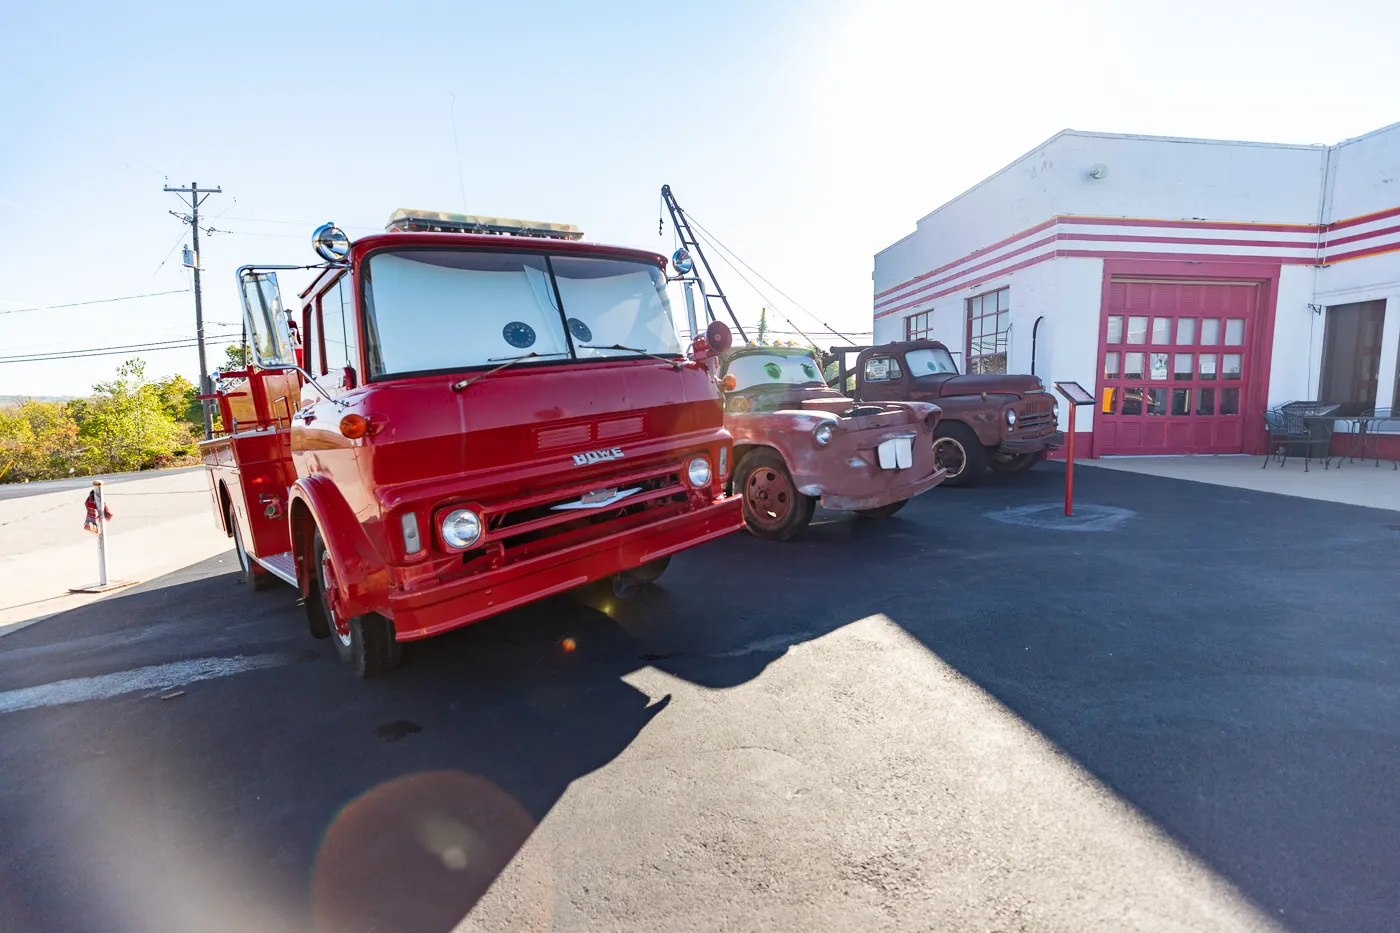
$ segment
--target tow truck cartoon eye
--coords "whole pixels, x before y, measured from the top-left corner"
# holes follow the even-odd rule
[[[622,459],[625,455],[619,446],[612,448],[572,454],[575,465],[581,466],[601,462]]]
[[[775,363],[769,362],[764,365],[764,372],[771,378],[775,380],[781,378],[782,373],[779,365]]]

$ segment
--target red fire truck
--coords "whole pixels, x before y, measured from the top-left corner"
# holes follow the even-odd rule
[[[715,355],[730,342],[724,325],[683,349],[673,323],[663,256],[588,243],[574,226],[400,209],[391,216],[386,232],[351,241],[330,223],[316,230],[313,243],[324,262],[310,267],[246,266],[237,272],[253,359],[247,370],[218,374],[221,435],[201,444],[217,518],[233,539],[246,581],[258,588],[279,578],[301,588],[312,636],[330,639],[359,676],[376,676],[395,666],[401,642],[429,637],[550,595],[611,577],[620,590],[660,576],[672,554],[742,528],[740,499],[723,493],[733,454],[714,377]],[[284,311],[275,273],[295,267],[316,272],[296,316]]]

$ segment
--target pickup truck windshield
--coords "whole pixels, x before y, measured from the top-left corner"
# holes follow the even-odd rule
[[[726,373],[735,377],[737,390],[766,386],[816,384],[825,385],[814,358],[804,355],[753,353],[734,357],[729,364]]]
[[[681,350],[660,268],[642,261],[519,253],[441,250],[405,250],[374,254],[368,262],[364,291],[368,360],[371,377],[474,369],[533,352],[543,359],[527,365],[545,365],[581,359],[636,356],[628,350],[584,349],[583,344],[606,347],[616,344],[664,356],[680,356]]]
[[[904,355],[910,374],[915,377],[933,374],[957,374],[957,368],[949,352],[942,349],[919,349],[909,351]]]

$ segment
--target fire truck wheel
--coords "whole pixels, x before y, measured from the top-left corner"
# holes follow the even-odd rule
[[[858,517],[868,519],[883,519],[894,515],[904,507],[909,500],[906,499],[875,508],[856,510],[855,513]]]
[[[947,470],[943,485],[953,487],[977,485],[982,479],[988,460],[987,451],[970,428],[959,422],[941,421],[935,429],[933,444],[936,466]]]
[[[255,591],[259,591],[269,589],[277,582],[277,578],[257,564],[248,553],[243,542],[241,531],[235,516],[231,514],[227,517],[233,529],[236,553],[240,568],[241,582],[250,584]]]
[[[746,526],[751,533],[764,540],[787,541],[799,536],[810,523],[816,502],[814,498],[798,492],[782,457],[772,449],[758,448],[745,455],[735,470],[735,488],[741,493]]]
[[[393,625],[389,620],[375,613],[367,613],[343,619],[338,616],[336,606],[339,602],[334,568],[318,528],[313,537],[313,563],[314,583],[312,597],[307,600],[308,616],[313,636],[318,636],[318,620],[328,635],[332,636],[338,656],[361,678],[373,678],[385,674],[399,663],[402,648],[394,637]]]

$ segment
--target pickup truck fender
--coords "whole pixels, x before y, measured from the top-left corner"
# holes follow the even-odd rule
[[[289,510],[293,547],[303,596],[308,596],[314,574],[309,572],[308,563],[312,558],[313,532],[319,527],[329,556],[335,568],[345,612],[352,616],[371,611],[387,614],[390,577],[388,566],[369,540],[360,522],[334,483],[325,477],[314,476],[297,479],[289,489]]]

